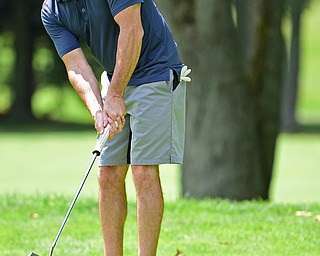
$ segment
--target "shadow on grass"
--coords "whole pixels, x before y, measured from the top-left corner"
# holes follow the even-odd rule
[[[73,132],[94,131],[94,126],[92,122],[92,124],[86,123],[80,123],[69,121],[58,121],[47,119],[37,119],[33,118],[25,119],[19,121],[0,114],[0,133],[5,132],[20,132],[28,133],[51,132]],[[283,130],[282,133],[297,134],[320,134],[320,122],[306,122],[302,123],[298,123],[292,130]]]
[[[303,123],[305,124],[300,124],[300,128],[299,131],[300,133],[315,134],[320,134],[320,123]]]
[[[61,121],[48,120],[44,119],[26,119],[21,121],[13,120],[3,116],[0,116],[0,133],[9,132],[30,133],[53,132],[77,132],[90,131],[94,131],[94,124],[81,123]]]
[[[293,134],[320,134],[320,122],[305,122],[301,123],[298,123],[293,127],[290,129],[284,129],[283,128],[282,133]]]

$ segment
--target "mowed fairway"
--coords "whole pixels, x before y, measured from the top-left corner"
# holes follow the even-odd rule
[[[272,200],[276,202],[320,202],[320,188],[319,184],[320,176],[320,134],[300,134],[290,135],[281,135],[278,140],[275,161],[272,186],[270,195]]]
[[[0,139],[1,143],[0,152],[0,171],[1,179],[0,194],[9,193],[36,194],[43,194],[50,193],[68,195],[73,195],[78,187],[83,177],[92,158],[92,150],[95,144],[96,136],[94,129],[77,130],[76,126],[73,128],[67,127],[67,132],[62,127],[53,129],[46,125],[32,125],[10,133],[10,129],[16,130],[14,126],[9,126],[4,130],[0,131]],[[164,191],[166,199],[171,200],[178,198],[180,194],[179,169],[173,165],[165,165],[161,167],[164,178]],[[87,196],[97,196],[98,191],[97,184],[97,160],[84,187],[82,195]],[[129,200],[135,200],[135,193],[129,169],[127,181],[128,193]]]
[[[246,256],[250,255],[268,256],[272,255],[287,256],[296,255],[315,256],[320,255],[319,239],[320,235],[320,204],[298,204],[292,205],[261,202],[234,202],[215,200],[203,200],[199,201],[182,199],[175,202],[167,202],[163,222],[159,245],[158,255],[176,256],[178,250],[183,252],[182,256],[222,256],[229,255]],[[27,255],[32,251],[42,255],[48,255],[50,247],[60,225],[70,198],[62,196],[29,196],[18,195],[14,196],[0,196],[1,217],[0,222],[0,250],[2,256],[16,256]],[[81,256],[99,256],[103,255],[102,243],[96,199],[88,198],[82,198],[75,207],[56,247],[56,255]],[[125,231],[124,256],[137,256],[137,245],[135,205],[131,202],[128,209],[128,215]]]
[[[277,148],[275,169],[271,197],[277,202],[232,202],[216,200],[189,200],[181,199],[180,171],[177,167],[168,165],[161,169],[166,207],[159,247],[159,255],[176,255],[177,250],[183,251],[183,255],[199,255],[203,256],[220,255],[316,255],[320,255],[320,248],[318,244],[320,237],[320,205],[318,197],[320,190],[318,183],[320,176],[318,171],[320,143],[320,135],[299,134],[301,135],[282,135],[279,139]],[[0,198],[0,255],[7,256],[29,255],[30,250],[46,256],[76,190],[92,157],[91,152],[95,142],[95,132],[91,130],[78,130],[73,127],[66,129],[49,129],[40,125],[21,128],[8,127],[0,132],[1,177]],[[97,201],[96,165],[95,166],[79,198],[56,248],[56,255],[72,255],[94,256],[102,255],[102,244]],[[128,176],[127,185],[129,202],[128,219],[125,230],[125,256],[135,256],[137,249],[135,194],[130,176]]]
[[[96,135],[94,129],[84,129],[78,130],[74,127],[52,129],[45,125],[33,125],[14,131],[9,131],[16,128],[8,126],[0,131],[0,173],[1,179],[0,194],[8,193],[37,194],[45,194],[49,193],[65,195],[73,195],[78,187],[92,158],[92,150],[95,143]],[[320,161],[319,157],[320,147],[320,135],[314,134],[295,134],[293,135],[281,135],[278,140],[275,158],[275,165],[270,195],[272,200],[276,202],[320,202],[320,187],[318,183],[320,179]],[[161,174],[165,199],[172,201],[181,197],[181,171],[178,165],[162,165]],[[96,174],[97,176],[97,161],[84,187],[82,195],[96,197],[98,192]],[[129,169],[127,180],[128,197],[130,201],[135,200],[135,193]]]

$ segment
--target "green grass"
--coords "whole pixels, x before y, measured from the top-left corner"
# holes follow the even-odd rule
[[[180,172],[175,166],[162,166],[161,173],[166,203],[166,208],[159,248],[159,255],[175,255],[177,249],[182,250],[184,255],[296,255],[319,255],[319,223],[314,218],[320,214],[320,204],[318,196],[320,192],[318,183],[320,176],[319,170],[320,134],[294,134],[280,136],[277,147],[275,168],[271,194],[273,202],[244,202],[240,203],[216,200],[202,200],[198,201],[181,199]],[[95,133],[93,128],[78,126],[69,126],[41,124],[26,126],[15,125],[0,125],[1,156],[0,175],[1,179],[0,194],[0,255],[27,255],[31,250],[41,255],[46,255],[91,158],[91,153],[95,140]],[[102,245],[97,203],[96,165],[88,180],[57,246],[55,255],[102,255]],[[136,255],[137,243],[135,216],[135,193],[129,175],[127,185],[129,204],[129,211],[125,234],[125,256]],[[295,212],[304,210],[312,213],[310,217],[297,217]]]
[[[273,179],[271,190],[271,200],[278,202],[310,202],[315,201],[319,202],[320,189],[319,185],[320,173],[320,161],[319,157],[320,147],[320,134],[283,134],[278,139],[275,160]]]
[[[85,127],[82,129],[76,126],[66,127],[59,127],[38,124],[29,126],[19,127],[17,125],[3,126],[7,128],[0,129],[0,137],[1,145],[0,149],[1,161],[0,173],[1,179],[0,194],[5,193],[19,193],[31,195],[37,193],[41,194],[46,193],[55,193],[73,196],[92,158],[91,151],[95,145],[96,134],[93,127],[89,129]],[[163,187],[166,200],[174,200],[180,196],[180,172],[176,165],[165,165],[161,167],[161,174],[165,180]],[[97,160],[82,192],[86,196],[96,196],[98,192],[96,177],[97,169]],[[135,200],[135,193],[129,170],[127,180],[128,196],[129,200]]]
[[[91,152],[95,142],[95,133],[93,128],[77,126],[65,127],[43,124],[19,127],[17,124],[9,126],[0,126],[0,139],[1,143],[0,152],[0,173],[1,179],[0,194],[7,193],[19,193],[32,195],[36,193],[42,194],[53,193],[68,195],[73,195],[83,176],[92,157]],[[319,167],[320,135],[311,133],[307,134],[293,134],[281,135],[278,140],[276,151],[273,179],[270,194],[272,200],[276,202],[319,202],[320,188],[318,184],[320,177]],[[179,167],[174,165],[165,165],[160,168],[165,198],[167,200],[173,201],[181,196],[181,186],[180,182],[181,172]],[[86,196],[96,196],[98,191],[96,177],[97,166],[95,165],[82,192]],[[135,199],[135,193],[129,170],[127,181],[128,197],[131,201]]]
[[[205,256],[220,255],[308,255],[319,255],[320,222],[316,221],[316,216],[320,214],[320,204],[298,204],[294,205],[259,202],[244,202],[240,203],[216,200],[207,200],[197,201],[184,199],[176,202],[167,202],[159,245],[158,255],[174,256],[179,248],[186,256],[197,255]],[[27,255],[31,250],[41,255],[47,255],[49,249],[63,218],[62,213],[65,212],[71,198],[56,196],[36,196],[7,195],[0,196],[1,204],[0,235],[0,251],[3,256],[10,256]],[[91,256],[102,255],[102,244],[97,205],[96,199],[88,198],[82,199],[77,204],[64,230],[56,247],[56,255],[86,255]],[[135,204],[129,203],[129,213],[125,230],[125,256],[137,255],[135,219]],[[299,211],[305,211],[312,215],[308,217],[295,215]]]

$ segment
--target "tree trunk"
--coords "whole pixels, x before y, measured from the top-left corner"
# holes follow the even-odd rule
[[[14,94],[14,99],[10,115],[12,118],[22,120],[27,120],[33,117],[31,106],[31,100],[34,90],[32,65],[33,47],[33,32],[31,19],[32,3],[24,0],[16,0],[14,17],[15,17],[14,35],[15,35],[14,45],[16,53],[16,56],[12,87]]]
[[[268,193],[271,177],[275,144],[278,132],[280,96],[282,79],[281,75],[283,43],[280,31],[282,12],[282,1],[261,0],[257,7],[254,1],[246,2],[250,9],[258,12],[255,19],[247,22],[253,22],[244,37],[251,45],[245,54],[241,54],[246,44],[241,44],[232,17],[230,0],[198,0],[188,1],[182,0],[168,1],[162,3],[163,10],[170,10],[170,21],[184,60],[193,70],[192,79],[187,95],[187,118],[185,162],[183,166],[182,181],[184,195],[201,198],[206,197],[219,197],[240,200],[258,198],[268,199]],[[271,8],[280,8],[277,12]]]
[[[266,200],[268,197],[268,192],[271,180],[274,160],[274,155],[277,137],[280,130],[280,122],[281,104],[282,86],[284,81],[283,76],[283,71],[285,56],[285,45],[281,29],[281,24],[285,3],[284,1],[270,0],[263,0],[260,9],[260,19],[256,33],[256,48],[252,62],[251,75],[248,80],[248,84],[252,89],[252,99],[255,103],[256,107],[257,133],[259,147],[256,149],[260,151],[260,160],[262,171],[262,185],[261,189],[263,192],[260,196]]]
[[[286,80],[283,92],[282,118],[282,130],[289,132],[294,132],[298,130],[298,125],[295,114],[296,113],[296,109],[298,90],[299,81],[300,61],[300,38],[301,20],[301,16],[304,7],[303,2],[299,1],[293,1],[291,8],[291,23],[292,25],[290,53],[289,64],[288,70],[286,74]]]
[[[261,5],[261,0],[254,0],[256,1],[248,0],[234,0],[237,14],[236,18],[237,24],[237,33],[238,41],[240,49],[240,54],[243,68],[245,73],[248,73],[248,70],[252,56],[254,53],[254,40],[255,32],[257,24],[259,17],[259,9]]]

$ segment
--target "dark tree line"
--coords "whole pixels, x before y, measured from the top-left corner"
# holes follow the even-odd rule
[[[15,55],[14,66],[8,82],[12,93],[12,100],[10,110],[7,114],[10,119],[16,119],[20,121],[29,121],[35,118],[32,108],[32,97],[36,89],[42,86],[53,84],[57,86],[62,86],[67,80],[67,78],[63,63],[58,56],[55,50],[52,42],[48,36],[41,22],[40,13],[41,7],[43,0],[26,1],[22,0],[15,0],[11,1],[1,1],[0,6],[1,11],[0,22],[0,36],[5,35],[12,38]],[[44,49],[46,54],[41,57],[43,59],[40,64],[36,61],[37,57]],[[90,61],[95,67],[99,66],[90,57]]]

